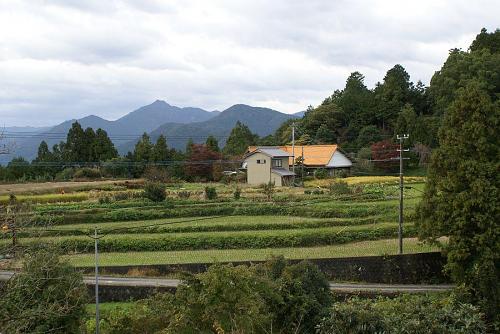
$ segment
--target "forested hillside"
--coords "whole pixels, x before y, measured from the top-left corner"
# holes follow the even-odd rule
[[[448,58],[439,71],[435,72],[428,87],[419,81],[415,83],[411,81],[409,73],[399,64],[388,70],[382,81],[376,84],[372,90],[365,85],[363,73],[353,72],[347,79],[344,89],[335,91],[316,107],[310,106],[301,120],[295,121],[297,142],[306,144],[339,143],[344,151],[356,153],[378,141],[394,139],[398,133],[411,135],[406,143],[417,152],[422,150],[422,145],[429,149],[437,146],[437,133],[442,117],[459,89],[470,79],[478,80],[492,98],[498,95],[500,89],[499,30],[489,34],[484,28],[467,51],[451,49]],[[267,138],[269,143],[284,144],[291,141],[291,120],[281,126],[272,137]]]

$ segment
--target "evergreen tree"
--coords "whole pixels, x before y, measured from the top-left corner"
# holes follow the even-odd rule
[[[152,150],[152,161],[156,162],[169,160],[170,156],[170,152],[169,152],[165,136],[164,135],[160,135],[157,140]]]
[[[47,162],[52,160],[52,155],[50,151],[46,142],[44,141],[42,141],[39,146],[37,156],[35,160],[37,162]]]
[[[413,84],[408,80],[410,79],[409,75],[401,65],[397,64],[386,73],[383,84],[380,84],[375,88],[376,114],[379,125],[384,129],[389,128],[396,119],[399,112],[405,104],[409,102],[410,98],[410,89]]]
[[[46,142],[42,141],[39,146],[37,156],[33,162],[33,170],[36,175],[45,175],[54,176],[57,170],[54,166],[50,166],[49,163],[55,163],[54,155],[50,151],[48,146]]]
[[[380,129],[374,125],[370,125],[363,127],[359,132],[359,134],[357,140],[357,146],[360,148],[369,146],[374,143],[379,141],[382,140],[382,135]]]
[[[67,135],[67,139],[62,152],[63,160],[67,162],[72,162],[85,161],[87,149],[85,145],[85,133],[81,126],[78,122],[74,122]]]
[[[257,141],[257,136],[251,132],[249,128],[245,125],[238,121],[235,126],[232,130],[224,148],[224,154],[231,156],[238,156],[244,154],[248,147],[248,146],[255,145]]]
[[[341,108],[350,127],[359,130],[364,125],[372,124],[374,120],[373,107],[371,106],[372,102],[372,92],[364,85],[364,76],[358,72],[354,72],[347,78],[345,87],[343,91],[339,93],[337,98],[333,98],[335,102]]]
[[[206,140],[206,145],[208,149],[214,152],[220,152],[220,150],[217,139],[212,135],[210,135]]]
[[[144,133],[141,138],[136,144],[135,146],[133,156],[134,154],[134,160],[137,162],[150,162],[152,158],[152,151],[153,147],[151,143],[149,135],[146,133]]]
[[[194,142],[191,137],[190,139],[189,137],[188,143],[187,141],[186,146],[185,153],[187,157],[191,156],[192,152],[193,144],[194,146]]]
[[[493,102],[481,81],[471,81],[456,93],[457,97],[445,114],[442,126],[439,131],[439,147],[433,152],[424,197],[418,208],[419,218],[418,225],[420,236],[432,240],[441,236],[448,236],[449,240],[445,247],[448,260],[446,267],[457,284],[464,286],[473,299],[489,317],[500,325],[499,311],[500,307],[499,261],[500,247],[500,230],[498,226],[500,219],[499,193],[498,188],[499,184],[498,171],[500,167],[499,138],[500,104],[498,98]]]
[[[500,77],[497,72],[500,67],[500,54],[498,47],[494,47],[489,41],[493,41],[500,38],[500,30],[497,29],[494,33],[488,33],[484,30],[479,34],[473,42],[470,48],[470,53],[456,49],[451,50],[447,59],[440,70],[435,73],[432,78],[429,89],[429,95],[433,102],[433,113],[438,116],[442,116],[447,108],[455,98],[459,88],[463,87],[472,79],[476,79],[483,85],[482,89],[489,94],[490,98],[495,99],[500,89]]]
[[[96,161],[105,161],[113,159],[118,157],[118,153],[113,143],[109,137],[106,131],[100,128],[95,132],[95,140],[93,145],[94,147],[94,152]]]
[[[90,162],[94,162],[98,161],[95,150],[96,146],[96,135],[94,131],[91,127],[89,127],[85,129],[84,134],[84,139],[83,137],[84,142],[84,146],[83,155],[80,159],[82,161]]]
[[[318,129],[315,136],[315,142],[318,144],[331,144],[335,143],[336,138],[335,138],[334,134],[330,131],[326,125],[327,124],[322,124]]]

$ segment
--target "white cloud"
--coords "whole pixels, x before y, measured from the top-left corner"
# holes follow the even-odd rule
[[[167,1],[153,0],[141,1],[5,0],[0,3],[0,114],[5,125],[46,125],[91,114],[113,119],[156,99],[164,99],[172,104],[222,110],[238,102],[270,107],[285,112],[303,111],[309,104],[318,104],[335,89],[342,88],[348,74],[356,69],[363,73],[369,86],[374,86],[395,63],[403,64],[415,82],[420,79],[427,83],[446,58],[449,49],[456,47],[466,48],[481,28],[495,29],[500,6],[494,1],[370,1],[288,0],[218,1],[189,0]]]

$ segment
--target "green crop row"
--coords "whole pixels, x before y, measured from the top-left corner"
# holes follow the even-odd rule
[[[211,249],[229,249],[295,247],[301,247],[329,245],[365,240],[374,240],[394,237],[398,234],[396,227],[387,225],[379,228],[330,229],[261,231],[255,232],[198,233],[190,233],[174,235],[141,235],[133,236],[129,235],[121,236],[112,235],[99,240],[99,248],[101,252],[155,251]],[[54,245],[67,253],[79,253],[92,252],[94,248],[94,241],[90,238],[82,237],[53,238]],[[410,224],[405,229],[405,237],[414,236],[416,231]],[[29,240],[25,239],[22,244],[38,242],[42,240],[34,238]]]
[[[380,219],[373,217],[351,219],[303,221],[273,221],[273,217],[264,217],[265,221],[259,221],[262,217],[257,217],[252,221],[240,221],[235,217],[236,219],[219,222],[194,220],[188,223],[180,223],[172,222],[170,226],[167,221],[163,226],[161,221],[154,224],[150,224],[146,221],[135,226],[129,223],[122,227],[118,226],[113,226],[113,228],[103,228],[99,230],[103,233],[112,234],[171,233],[208,232],[241,231],[274,230],[303,229],[310,229],[337,226],[355,226],[372,224],[376,224]],[[67,227],[59,229],[52,229],[45,231],[42,229],[36,229],[22,232],[18,232],[18,237],[27,237],[39,235],[47,236],[50,235],[58,236],[85,235],[89,234],[89,226],[77,225],[76,228]]]
[[[334,202],[310,203],[306,202],[301,204],[281,204],[267,203],[214,203],[197,206],[152,206],[110,209],[98,208],[63,213],[37,214],[35,221],[40,225],[45,225],[49,222],[53,225],[108,222],[119,221],[129,221],[184,217],[201,217],[221,215],[241,215],[245,216],[268,215],[276,215],[321,218],[332,218],[365,217],[373,215],[394,213],[398,203],[381,202],[377,203],[354,203]]]

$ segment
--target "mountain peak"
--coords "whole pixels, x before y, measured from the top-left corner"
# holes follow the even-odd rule
[[[149,105],[154,106],[152,105],[159,106],[171,106],[163,100],[160,100],[158,99],[156,100],[152,103]]]

